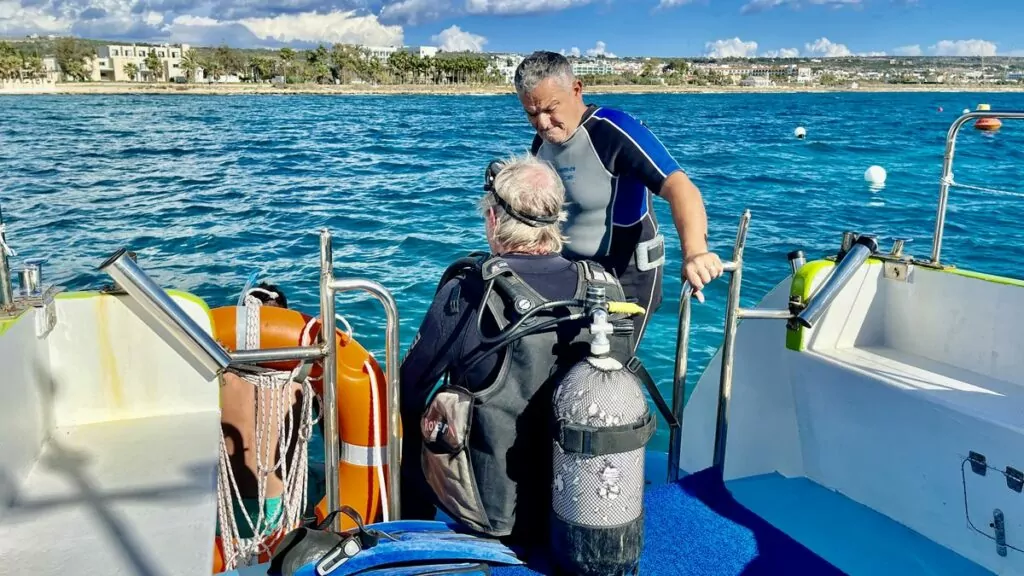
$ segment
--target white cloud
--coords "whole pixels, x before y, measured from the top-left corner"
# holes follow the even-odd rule
[[[617,56],[613,53],[607,51],[606,43],[602,41],[597,41],[595,47],[587,50],[585,52],[587,56],[593,57],[616,58]],[[578,50],[575,49],[578,56]]]
[[[939,42],[931,47],[930,50],[935,56],[995,56],[997,51],[997,47],[994,43],[984,40],[972,39],[970,40],[959,40],[955,41],[945,40]]]
[[[442,50],[449,52],[458,52],[462,51],[477,52],[483,52],[483,45],[487,43],[487,39],[483,36],[464,31],[457,25],[453,25],[436,35],[432,36],[431,41],[438,45]]]
[[[22,6],[20,0],[0,0],[0,35],[8,36],[20,36],[32,33],[56,33],[68,31],[73,23],[73,20],[52,13],[48,13],[41,7],[37,5],[29,6]]]
[[[862,0],[751,0],[741,7],[741,13],[755,13],[770,10],[782,6],[788,6],[794,9],[800,9],[807,5],[818,5],[830,7],[836,9],[842,8],[847,6],[854,7],[860,7]]]
[[[561,49],[560,52],[563,56],[568,56],[578,58],[581,56],[581,52],[579,48],[574,46],[568,52],[564,49]]]
[[[689,4],[695,0],[660,0],[658,5],[657,5],[656,9],[665,9],[672,8]]]
[[[723,39],[712,42],[708,42],[704,45],[707,52],[707,56],[715,58],[727,58],[731,57],[750,58],[756,56],[758,43],[754,41],[743,42],[740,38],[736,37],[731,39]]]
[[[539,12],[558,11],[589,4],[595,0],[466,0],[465,11],[471,14],[523,14]]]
[[[245,19],[237,21],[260,39],[270,39],[285,43],[294,41],[355,43],[370,45],[403,45],[403,29],[396,25],[386,26],[380,23],[375,15],[356,16],[354,12],[333,11],[321,14],[317,12],[293,14],[282,14],[274,17]]]
[[[397,21],[414,26],[421,23],[436,20],[453,11],[453,7],[448,0],[400,0],[384,6],[381,11],[380,16],[382,20]]]
[[[769,58],[795,58],[799,57],[799,50],[795,48],[784,48],[779,50],[770,50],[765,52],[762,56]]]
[[[887,56],[887,53],[884,51],[870,51],[868,52],[862,52],[856,53],[856,56],[863,57],[880,57]]]
[[[902,46],[894,49],[894,54],[898,56],[921,56],[923,52],[920,45],[909,45],[905,46]]]
[[[852,55],[851,51],[843,44],[834,43],[825,37],[816,40],[812,43],[805,43],[805,54],[809,56],[832,57],[843,57]]]

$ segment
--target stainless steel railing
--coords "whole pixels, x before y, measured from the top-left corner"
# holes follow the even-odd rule
[[[940,265],[940,260],[946,214],[948,203],[949,189],[955,185],[952,172],[957,135],[962,127],[969,121],[984,118],[1019,120],[1024,120],[1024,112],[1012,112],[978,111],[965,114],[958,118],[950,127],[947,134],[946,140],[939,199],[933,236],[931,263],[935,265]]]
[[[723,262],[725,272],[731,273],[727,299],[716,415],[716,422],[712,465],[719,476],[723,478],[729,425],[729,410],[731,401],[736,338],[739,319],[795,320],[808,328],[831,305],[835,297],[852,278],[853,274],[878,247],[869,236],[852,242],[852,250],[846,251],[837,269],[814,294],[804,309],[798,311],[790,309],[747,309],[740,306],[741,287],[744,264],[743,256],[751,214],[745,209],[738,227],[732,260]],[[675,369],[671,409],[679,426],[670,430],[667,481],[673,482],[679,479],[685,397],[691,310],[692,286],[684,280],[681,291]],[[794,273],[804,260],[803,252],[795,252],[788,255]]]
[[[129,256],[126,250],[119,250],[100,266],[139,305],[138,310],[148,320],[162,325],[167,331],[160,335],[209,379],[217,377],[231,366],[244,371],[259,363],[290,360],[324,360],[324,414],[327,500],[329,512],[341,507],[338,480],[340,441],[337,427],[338,411],[336,358],[337,352],[335,310],[335,296],[340,292],[359,290],[369,292],[383,304],[386,316],[386,366],[388,430],[387,460],[388,470],[387,488],[389,520],[400,519],[400,396],[398,383],[399,363],[399,319],[397,306],[391,294],[379,283],[360,279],[335,279],[333,273],[333,255],[330,231],[323,229],[320,234],[321,261],[320,284],[320,314],[322,324],[319,345],[273,349],[240,350],[230,354],[181,309]],[[336,515],[331,529],[340,530],[341,518]]]

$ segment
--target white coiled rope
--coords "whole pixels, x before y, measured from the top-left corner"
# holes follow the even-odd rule
[[[300,367],[292,372],[274,371],[256,375],[247,375],[243,378],[256,388],[255,446],[257,463],[258,512],[254,520],[242,504],[242,499],[230,461],[223,434],[220,441],[220,461],[218,475],[218,518],[220,523],[224,565],[227,571],[257,562],[260,554],[270,552],[269,542],[279,530],[290,530],[300,526],[307,498],[308,472],[308,455],[307,446],[316,421],[313,416],[313,389],[308,377],[300,383],[302,398],[300,414],[296,423],[290,408],[292,404],[291,384]],[[246,348],[253,349],[259,346],[260,307],[262,303],[254,297],[245,297],[246,316]],[[265,513],[267,477],[280,469],[284,486],[277,518],[266,518]],[[234,512],[235,500],[253,536],[249,538],[241,538]],[[285,456],[290,452],[288,442],[296,430],[298,434],[294,451],[296,458],[290,469]],[[277,444],[267,441],[275,428],[279,429]],[[273,455],[275,447],[282,457],[274,463]]]

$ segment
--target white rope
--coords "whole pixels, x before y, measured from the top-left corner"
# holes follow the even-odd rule
[[[7,244],[5,240],[6,224],[0,222],[0,247],[6,254],[8,256],[12,257],[17,256],[17,252]]]
[[[377,381],[376,374],[370,362],[369,358],[363,363],[369,377],[371,394],[373,427],[374,450],[374,460],[377,464],[375,467],[380,488],[383,522],[389,522],[388,505],[388,499],[383,470],[384,465],[382,449],[381,426],[379,415],[379,396],[377,388]],[[374,358],[371,352],[370,358]],[[389,446],[389,450],[394,448]]]
[[[257,476],[258,510],[255,521],[241,503],[242,499],[222,435],[218,485],[218,517],[221,526],[223,558],[226,571],[258,561],[259,555],[270,552],[269,541],[277,531],[297,528],[301,523],[308,494],[308,456],[307,447],[315,422],[312,416],[313,390],[308,378],[301,382],[302,403],[297,423],[292,414],[292,373],[276,371],[244,378],[256,388],[255,415],[255,447]],[[246,348],[257,349],[259,341],[259,307],[263,304],[251,295],[245,298],[246,316]],[[284,488],[276,518],[267,518],[265,513],[267,478],[280,469]],[[246,523],[253,534],[252,538],[241,539],[233,508],[236,499]],[[289,441],[296,432],[295,461],[290,468],[286,458],[289,451]],[[265,441],[275,428],[279,431],[277,444]],[[282,456],[277,462],[272,461],[275,447]]]
[[[940,182],[947,183],[952,187],[956,187],[989,193],[1024,198],[1024,193],[1013,191],[1009,191],[985,187],[960,183],[955,181],[951,178],[944,180],[940,180]]]

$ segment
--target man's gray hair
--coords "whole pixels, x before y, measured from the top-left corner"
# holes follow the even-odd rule
[[[494,209],[497,221],[492,233],[495,241],[506,251],[521,251],[531,253],[559,253],[567,239],[562,235],[560,223],[567,219],[565,208],[565,188],[559,175],[550,164],[531,155],[513,156],[501,162],[501,168],[494,181],[494,191],[485,195],[480,202],[481,213],[486,217],[488,210]],[[557,222],[536,228],[513,217],[504,210],[494,197],[495,193],[511,206],[512,210],[529,217],[557,217]]]
[[[575,77],[571,65],[566,57],[556,52],[544,51],[536,51],[524,59],[517,68],[514,79],[517,94],[521,96],[533,91],[539,83],[547,79],[554,79],[560,83],[567,89],[571,89]]]

